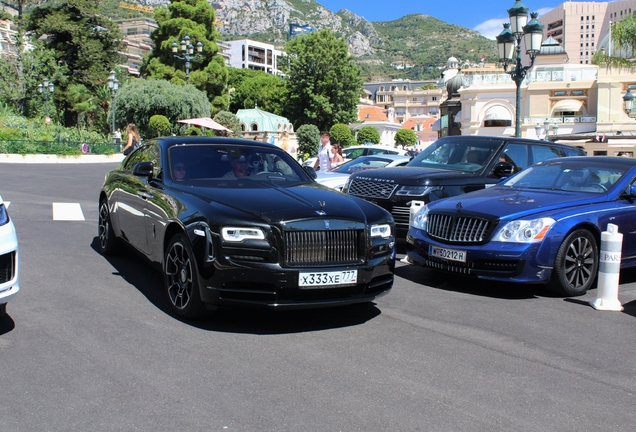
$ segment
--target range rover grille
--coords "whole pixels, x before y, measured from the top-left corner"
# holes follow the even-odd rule
[[[485,241],[494,223],[486,219],[471,217],[445,215],[441,214],[429,214],[428,233],[431,237],[448,242],[459,243],[480,243]]]
[[[398,185],[388,183],[376,182],[365,180],[360,180],[354,179],[350,184],[348,192],[349,194],[365,198],[373,198],[388,199],[392,194]]]
[[[323,231],[288,231],[284,233],[285,247],[285,261],[288,266],[306,266],[341,265],[360,263],[364,258],[362,242],[364,232],[360,230],[327,230]]]

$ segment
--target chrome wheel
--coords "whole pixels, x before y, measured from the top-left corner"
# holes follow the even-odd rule
[[[554,272],[551,283],[552,287],[568,296],[582,295],[590,288],[595,279],[598,265],[598,249],[596,240],[592,234],[586,230],[578,230],[569,235],[561,245],[557,254],[554,266]]]
[[[165,256],[165,269],[164,276],[166,289],[171,306],[176,313],[180,316],[192,318],[199,316],[205,311],[204,306],[201,301],[198,286],[196,270],[196,264],[193,259],[193,256],[184,236],[180,234],[176,236],[170,243]]]

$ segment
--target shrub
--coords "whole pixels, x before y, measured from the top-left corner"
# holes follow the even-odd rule
[[[302,154],[306,153],[310,155],[316,155],[318,152],[318,148],[320,141],[320,132],[318,128],[314,125],[301,125],[296,131],[296,136],[298,144],[298,153]]]
[[[149,120],[148,128],[150,134],[154,137],[165,136],[169,135],[171,130],[171,126],[170,122],[166,116],[160,115],[153,115]]]
[[[349,145],[352,135],[350,128],[344,124],[340,123],[332,126],[329,132],[330,134],[330,143],[337,143],[343,145]]]
[[[396,132],[395,139],[395,143],[398,145],[403,145],[412,146],[416,144],[417,140],[417,135],[413,130],[409,129],[402,129]]]
[[[379,133],[377,129],[371,126],[364,126],[359,129],[357,136],[357,143],[360,145],[367,143],[372,143],[376,144],[380,143],[381,138]]]

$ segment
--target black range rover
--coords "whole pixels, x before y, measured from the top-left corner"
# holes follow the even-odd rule
[[[510,137],[465,136],[449,136],[439,139],[425,149],[404,167],[376,169],[352,174],[341,192],[359,197],[383,207],[391,213],[394,219],[398,236],[405,236],[409,226],[410,208],[412,202],[424,203],[481,189],[498,183],[501,179],[543,160],[558,157],[586,155],[584,150],[577,147],[543,141]]]

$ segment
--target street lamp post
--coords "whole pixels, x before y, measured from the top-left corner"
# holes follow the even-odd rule
[[[38,93],[44,94],[45,102],[45,111],[46,115],[45,120],[47,123],[50,122],[48,106],[49,93],[51,94],[55,91],[54,83],[49,81],[48,79],[44,79],[43,83],[38,85]]]
[[[111,103],[112,129],[112,136],[115,141],[116,121],[115,96],[118,90],[119,82],[116,77],[116,72],[112,69],[107,80],[108,86],[111,92]]]
[[[540,50],[543,37],[543,32],[544,26],[537,19],[538,13],[531,13],[531,19],[528,23],[528,14],[529,10],[520,0],[516,0],[516,2],[508,12],[510,19],[510,23],[504,24],[504,29],[497,37],[499,57],[504,66],[504,71],[509,74],[516,85],[516,105],[515,136],[520,138],[521,134],[520,128],[521,110],[521,94],[520,87],[527,74],[527,71],[533,67],[536,55]],[[526,49],[526,53],[530,56],[531,62],[529,66],[523,66],[521,60],[521,42],[523,38]],[[508,70],[508,66],[514,63],[514,69]],[[513,61],[513,56],[516,50],[516,59]]]
[[[196,45],[196,51],[198,53],[194,56],[194,50],[195,48],[190,41],[190,37],[186,35],[180,42],[180,47],[181,55],[178,55],[179,50],[179,46],[175,43],[172,44],[172,52],[174,58],[185,62],[186,74],[186,84],[190,83],[189,82],[189,77],[191,62],[195,59],[199,57],[203,50],[203,44],[199,41]]]

